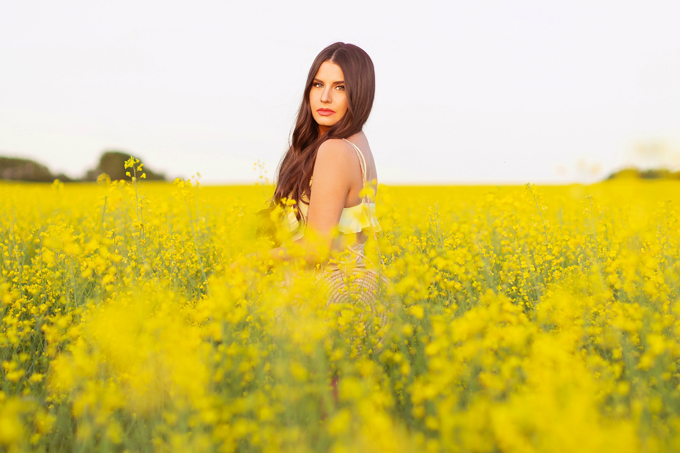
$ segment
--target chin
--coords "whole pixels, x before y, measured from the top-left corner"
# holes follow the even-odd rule
[[[316,122],[319,126],[330,127],[334,126],[337,122],[338,121],[319,120],[315,119]]]

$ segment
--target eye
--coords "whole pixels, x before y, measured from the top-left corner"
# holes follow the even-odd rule
[[[343,91],[345,90],[345,86],[343,85],[340,85],[336,86],[336,89],[339,91]]]
[[[323,86],[323,84],[319,82],[314,82],[312,86],[316,88],[322,88]]]

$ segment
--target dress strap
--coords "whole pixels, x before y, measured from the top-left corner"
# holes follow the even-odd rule
[[[355,150],[358,156],[362,173],[362,177],[364,185],[367,184],[366,174],[367,166],[366,161],[360,149],[352,142],[344,138],[342,139],[344,140],[350,144]]]
[[[362,171],[363,185],[365,189],[368,185],[366,177],[366,167],[367,167],[365,158],[359,147],[352,142],[344,138],[342,139],[349,143],[350,143],[355,150],[360,160],[360,166]],[[374,224],[374,214],[370,213],[368,217],[371,228],[372,229],[379,258],[384,269],[385,267],[385,263],[380,252],[379,246]],[[350,248],[353,252],[357,253],[362,256],[368,260],[368,259],[363,253],[363,243],[361,252],[356,251]],[[368,204],[370,200],[368,195],[364,195],[364,201]],[[366,210],[367,206],[364,207]]]

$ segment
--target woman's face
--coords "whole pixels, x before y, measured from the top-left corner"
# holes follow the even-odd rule
[[[348,106],[343,73],[340,67],[336,64],[329,61],[323,62],[313,80],[309,96],[310,105],[313,117],[319,126],[321,134],[325,133],[328,129],[337,123],[346,113]]]

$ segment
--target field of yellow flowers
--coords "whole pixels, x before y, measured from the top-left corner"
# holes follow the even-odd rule
[[[680,184],[674,182],[611,181],[588,186],[380,187],[376,208],[384,231],[377,237],[390,282],[385,301],[389,318],[385,327],[373,322],[375,313],[358,306],[327,306],[297,262],[273,267],[251,255],[272,246],[269,238],[256,236],[257,210],[264,208],[271,187],[204,187],[195,181],[112,183],[102,177],[97,184],[0,184],[0,294],[1,328],[0,451],[440,452],[651,452],[680,450]],[[366,245],[372,262],[379,263],[373,239]]]

